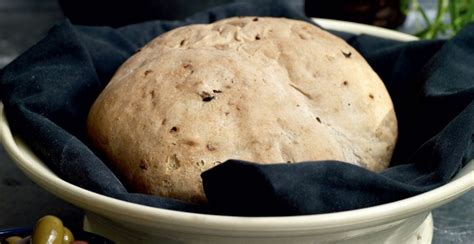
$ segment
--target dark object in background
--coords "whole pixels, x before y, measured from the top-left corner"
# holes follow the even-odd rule
[[[404,22],[406,16],[401,11],[400,4],[400,0],[333,0],[329,1],[307,0],[305,2],[305,12],[307,16],[312,17],[335,19],[343,20],[362,23],[389,28],[396,28]]]
[[[64,14],[73,24],[82,25],[107,26],[117,27],[152,20],[181,20],[203,10],[228,3],[237,2],[257,3],[262,5],[267,4],[271,7],[284,5],[293,8],[302,10],[303,6],[305,0],[276,0],[272,1],[258,0],[193,0],[195,1],[182,0],[103,0],[98,1],[92,0],[58,0],[60,6]]]
[[[197,12],[219,5],[231,2],[252,2],[249,0],[200,0],[196,1],[178,0],[103,0],[99,1],[91,0],[58,0],[64,15],[74,24],[83,25],[108,26],[117,27],[150,20],[181,20]],[[401,11],[400,4],[400,0],[333,0],[329,1],[305,0],[305,12],[308,17],[315,17],[344,20],[363,23],[390,28],[395,28],[403,23],[405,16]],[[297,5],[294,0],[280,0],[280,2],[284,2],[289,5]],[[256,0],[253,2],[261,2],[261,0]]]
[[[211,7],[230,2],[229,0],[201,0],[197,1],[179,0],[104,0],[98,1],[94,0],[58,0],[61,8],[64,14],[73,24],[86,25],[95,25],[97,26],[104,25],[116,27],[155,19],[168,20],[174,20],[183,19],[195,13]]]

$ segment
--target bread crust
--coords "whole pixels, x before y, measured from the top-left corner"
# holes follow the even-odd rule
[[[164,33],[150,42],[121,66],[91,108],[87,122],[88,135],[94,145],[107,156],[110,162],[122,175],[124,180],[137,191],[193,202],[206,202],[199,174],[229,159],[238,159],[263,163],[288,163],[329,159],[349,162],[377,172],[388,166],[397,137],[397,122],[392,103],[384,84],[359,53],[340,38],[305,22],[281,18],[243,17],[226,19],[207,25],[190,25]]]

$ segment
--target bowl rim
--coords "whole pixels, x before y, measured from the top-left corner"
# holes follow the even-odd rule
[[[185,228],[187,232],[220,231],[226,231],[234,233],[252,233],[256,235],[271,232],[277,235],[301,234],[301,232],[316,231],[327,233],[353,229],[355,224],[359,228],[367,227],[400,220],[416,214],[423,213],[450,201],[468,191],[474,187],[474,160],[470,161],[463,169],[456,178],[447,184],[425,193],[416,196],[393,202],[366,208],[333,213],[293,216],[263,217],[248,217],[215,215],[185,212],[152,207],[124,201],[96,193],[71,184],[56,176],[29,148],[20,138],[12,135],[3,106],[0,103],[0,138],[7,152],[26,175],[36,183],[53,194],[77,206],[92,212],[114,219],[137,224],[147,223],[147,226],[163,227],[171,229],[178,227]],[[327,29],[357,33],[365,33],[403,41],[410,41],[418,39],[412,36],[394,31],[367,25],[334,20],[320,19],[315,19],[316,23]]]

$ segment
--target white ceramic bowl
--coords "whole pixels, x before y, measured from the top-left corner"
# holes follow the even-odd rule
[[[6,150],[25,174],[42,187],[59,197],[85,210],[84,229],[102,235],[119,243],[299,243],[431,243],[433,227],[430,211],[462,195],[474,187],[474,161],[470,162],[450,183],[429,192],[410,198],[382,205],[356,210],[326,214],[286,217],[236,217],[199,214],[175,211],[149,207],[119,200],[95,193],[73,185],[59,178],[36,156],[22,140],[11,133],[3,108],[1,106],[0,126],[1,138]],[[376,27],[331,20],[315,19],[317,23],[326,28],[355,33],[365,33],[405,41],[417,40],[412,36]]]

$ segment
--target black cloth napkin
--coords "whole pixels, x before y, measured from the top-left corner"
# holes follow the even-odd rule
[[[431,190],[448,182],[473,156],[474,106],[474,24],[469,25],[451,40],[418,41],[405,43],[369,36],[335,32],[353,46],[363,55],[385,83],[393,100],[399,123],[399,138],[390,168],[378,174],[347,163],[330,161],[264,165],[236,160],[230,160],[202,174],[209,205],[197,205],[160,197],[129,192],[88,143],[85,133],[85,122],[90,106],[120,65],[138,49],[159,34],[176,27],[194,23],[206,23],[232,16],[266,16],[283,17],[311,21],[304,15],[277,1],[259,1],[259,3],[236,3],[215,8],[195,15],[182,21],[152,21],[119,28],[76,26],[67,21],[53,27],[46,37],[11,63],[0,72],[1,97],[12,130],[23,138],[39,157],[57,174],[66,181],[95,192],[123,200],[162,208],[193,212],[235,215],[281,216],[324,213],[368,207],[409,197]]]

